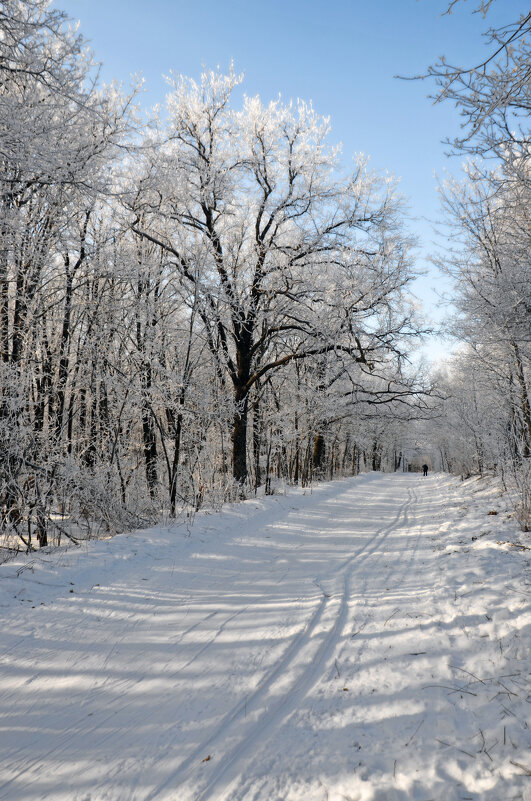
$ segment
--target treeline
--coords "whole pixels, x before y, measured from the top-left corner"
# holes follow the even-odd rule
[[[518,514],[524,530],[531,530],[531,203],[529,110],[531,98],[529,67],[531,60],[531,14],[527,14],[498,30],[489,30],[490,52],[484,63],[471,70],[461,70],[442,62],[429,70],[438,83],[438,98],[453,100],[461,111],[464,129],[463,137],[450,143],[455,152],[468,155],[464,180],[447,182],[442,188],[443,202],[455,246],[439,263],[454,280],[456,312],[448,328],[461,345],[439,381],[446,398],[442,416],[436,426],[444,468],[464,476],[493,473],[518,494]],[[482,9],[487,12],[491,2]]]
[[[316,476],[355,473],[362,468],[394,467],[403,424],[424,401],[425,386],[404,368],[406,353],[420,330],[407,290],[414,276],[410,238],[404,230],[402,202],[391,179],[373,174],[361,158],[352,174],[342,174],[327,122],[305,103],[264,105],[257,97],[235,102],[242,76],[205,73],[199,83],[179,77],[172,80],[165,120],[142,124],[133,97],[98,82],[97,70],[82,38],[69,28],[66,17],[43,0],[6,0],[0,10],[0,507],[4,543],[27,548],[150,521],[264,488],[273,492],[273,480],[308,483]]]

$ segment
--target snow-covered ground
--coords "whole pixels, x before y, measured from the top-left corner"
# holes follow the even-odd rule
[[[0,602],[2,613],[0,685],[0,798],[12,801],[193,801],[443,801],[531,799],[530,661],[530,551],[513,543],[526,543],[500,497],[477,481],[463,485],[444,475],[367,475],[237,505],[217,514],[198,516],[193,527],[158,528],[72,548],[29,555],[0,566]]]

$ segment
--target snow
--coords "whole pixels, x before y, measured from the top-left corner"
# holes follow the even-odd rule
[[[1,643],[0,799],[7,801],[355,801],[445,801],[531,799],[530,668],[531,580],[528,573],[531,552],[496,487],[476,480],[462,484],[446,475],[371,474],[226,507],[222,513],[198,515],[193,526],[161,527],[54,551],[46,550],[0,565]]]

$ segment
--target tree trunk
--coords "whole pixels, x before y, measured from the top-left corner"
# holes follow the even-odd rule
[[[260,464],[261,439],[260,401],[257,393],[253,405],[253,429],[252,431],[253,439],[254,478],[255,490],[256,491],[260,485],[262,480]]]
[[[63,317],[61,336],[59,350],[60,355],[58,373],[58,380],[56,394],[55,417],[55,438],[58,443],[62,433],[64,412],[65,408],[66,387],[69,371],[69,349],[71,330],[71,315],[73,284],[73,274],[66,266],[66,281]]]
[[[531,403],[525,378],[523,366],[519,350],[517,345],[513,342],[513,348],[515,356],[516,377],[518,382],[520,393],[520,406],[522,417],[522,456],[527,459],[531,454]]]
[[[153,501],[156,497],[158,481],[157,462],[158,457],[155,425],[151,411],[149,396],[152,384],[152,379],[151,368],[148,363],[144,368],[142,375],[142,397],[141,412],[143,443],[143,450],[146,474],[146,479],[150,496]]]
[[[375,440],[373,444],[372,457],[372,471],[380,471],[381,467],[381,448],[376,440]]]
[[[247,452],[246,448],[247,442],[248,406],[248,394],[245,388],[236,386],[235,393],[235,410],[233,420],[232,442],[233,450],[233,477],[240,485],[244,484],[247,478]]]
[[[325,454],[325,443],[324,436],[320,433],[315,435],[313,442],[313,446],[312,459],[313,467],[318,471],[322,470]]]
[[[7,225],[3,224],[0,233],[0,356],[3,362],[9,361],[9,271],[8,254],[9,250],[8,239],[8,230]]]
[[[181,413],[179,413],[175,421],[173,434],[174,442],[174,450],[171,469],[170,482],[170,515],[173,519],[176,515],[177,480],[181,446],[182,422],[183,417]]]

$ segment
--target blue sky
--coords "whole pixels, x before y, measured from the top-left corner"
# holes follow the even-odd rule
[[[163,102],[167,87],[161,75],[174,71],[198,78],[202,66],[227,68],[233,58],[236,70],[245,72],[244,91],[250,95],[259,94],[265,102],[278,96],[311,100],[318,112],[331,118],[333,142],[342,142],[345,165],[358,151],[369,155],[374,169],[387,170],[400,177],[402,190],[409,200],[412,219],[409,227],[420,239],[419,262],[430,271],[415,290],[436,322],[447,312],[436,307],[438,294],[448,285],[429,265],[428,256],[438,245],[431,225],[439,216],[435,173],[442,177],[445,170],[459,171],[459,159],[447,160],[442,139],[459,131],[459,117],[451,104],[433,104],[428,98],[430,84],[397,80],[394,76],[419,74],[441,54],[460,66],[471,66],[483,59],[487,50],[481,34],[489,24],[496,27],[529,10],[523,0],[497,0],[486,20],[472,12],[480,0],[467,0],[458,4],[451,15],[443,15],[446,0],[270,0],[266,3],[253,0],[112,0],[56,0],[55,4],[81,23],[81,32],[88,38],[98,60],[103,61],[103,80],[119,79],[127,84],[131,74],[142,73],[146,90],[140,100],[147,107]],[[449,345],[433,338],[425,350],[430,359],[447,353]]]

